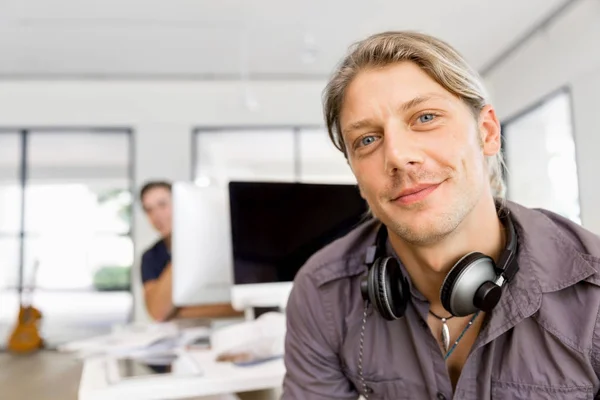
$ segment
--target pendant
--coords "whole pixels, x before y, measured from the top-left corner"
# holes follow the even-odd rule
[[[444,317],[442,320],[442,326],[441,337],[444,350],[445,353],[447,353],[449,349],[450,343],[450,335],[448,325],[446,324],[446,320]]]

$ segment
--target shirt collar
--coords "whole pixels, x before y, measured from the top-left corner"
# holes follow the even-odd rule
[[[598,274],[600,263],[600,241],[592,234],[584,230],[576,224],[549,212],[529,209],[507,200],[505,204],[514,223],[518,238],[518,250],[516,260],[519,266],[519,270],[512,281],[506,284],[500,302],[489,315],[485,327],[481,333],[481,341],[487,343],[514,326],[520,321],[535,314],[541,307],[543,294],[554,292],[576,284],[585,280],[600,286]]]
[[[575,223],[557,215],[546,211],[528,209],[513,202],[505,202],[508,208],[516,229],[519,240],[519,253],[517,258],[520,268],[515,281],[537,280],[541,293],[549,293],[566,288],[584,280],[595,282],[598,278],[598,274],[600,263],[600,242],[597,236],[585,230]]]
[[[486,330],[488,335],[507,330],[521,320],[529,317],[539,310],[543,294],[561,290],[584,280],[600,286],[600,241],[596,235],[584,230],[574,223],[552,213],[530,209],[509,201],[503,202],[515,226],[518,239],[518,247],[516,261],[520,267],[513,280],[505,285],[500,302],[491,313],[486,324]],[[408,279],[411,295],[421,301],[425,301],[424,297],[414,286],[404,266],[388,240],[387,251],[398,259],[403,272]]]

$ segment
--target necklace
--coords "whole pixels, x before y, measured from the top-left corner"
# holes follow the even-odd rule
[[[429,313],[438,319],[442,321],[442,330],[441,335],[445,354],[444,358],[446,361],[455,349],[464,335],[467,331],[473,324],[475,320],[479,314],[479,310],[475,313],[469,322],[462,331],[461,333],[450,349],[448,349],[450,345],[450,338],[449,329],[447,325],[447,320],[453,318],[454,316],[444,318],[437,315],[430,310]]]
[[[449,328],[447,324],[448,320],[454,317],[453,315],[452,315],[448,317],[441,317],[434,313],[433,311],[429,310],[429,313],[436,318],[442,322],[441,337],[442,344],[444,349],[444,352],[447,353],[450,346],[450,335]]]

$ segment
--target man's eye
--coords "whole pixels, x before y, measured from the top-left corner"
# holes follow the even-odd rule
[[[424,123],[431,122],[435,117],[435,115],[430,113],[429,113],[419,116],[419,122]]]
[[[360,145],[362,146],[366,146],[374,142],[377,139],[373,136],[364,136],[360,141]]]

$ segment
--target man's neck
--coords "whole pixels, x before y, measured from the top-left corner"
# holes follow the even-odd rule
[[[171,243],[172,243],[171,239],[171,235],[166,235],[168,236],[163,237],[163,241],[165,244],[166,248],[170,251],[171,251]]]
[[[393,248],[400,257],[416,289],[423,294],[430,303],[432,311],[446,314],[441,304],[439,295],[441,286],[447,274],[457,261],[469,252],[477,251],[490,256],[497,262],[504,247],[505,237],[502,225],[498,217],[494,201],[492,197],[488,199],[482,199],[462,222],[455,231],[436,244],[426,247],[416,246],[405,242],[399,237],[391,232],[389,237]]]

